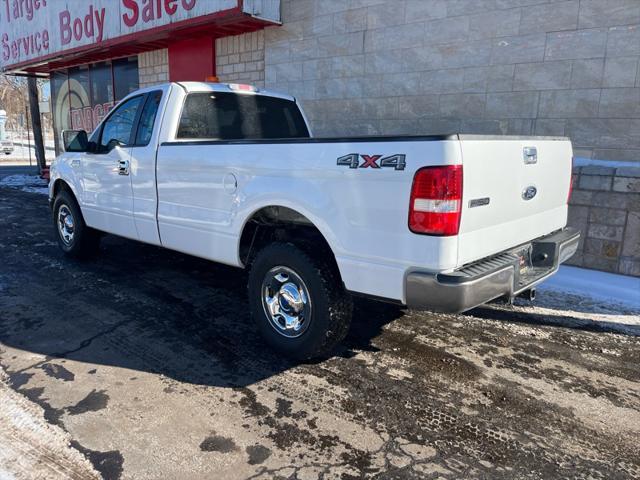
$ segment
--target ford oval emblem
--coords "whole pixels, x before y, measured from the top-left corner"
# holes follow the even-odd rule
[[[537,188],[534,186],[530,186],[526,188],[525,188],[523,192],[522,193],[522,198],[527,201],[533,199],[537,194]]]

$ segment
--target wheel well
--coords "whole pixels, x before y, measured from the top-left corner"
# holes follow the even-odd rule
[[[64,180],[60,179],[59,179],[55,181],[52,194],[54,199],[60,191],[66,190],[67,191],[75,197],[71,188]]]
[[[264,246],[275,241],[291,242],[313,255],[321,255],[328,260],[337,268],[337,263],[331,247],[321,232],[308,218],[296,211],[287,207],[277,206],[269,206],[256,211],[246,223],[240,238],[239,251],[240,259],[244,265],[250,264],[255,254]]]

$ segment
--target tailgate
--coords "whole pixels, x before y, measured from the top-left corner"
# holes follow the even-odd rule
[[[463,200],[458,252],[458,265],[463,265],[520,245],[566,226],[572,162],[572,149],[570,141],[565,138],[533,137],[489,137],[460,135],[463,166]]]

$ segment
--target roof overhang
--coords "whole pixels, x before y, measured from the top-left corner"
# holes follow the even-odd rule
[[[255,31],[270,25],[280,25],[280,0],[208,0],[204,2],[196,0],[123,0],[117,3],[113,0],[68,0],[64,2],[49,2],[39,11],[32,12],[32,19],[20,18],[0,23],[0,43],[8,37],[10,59],[6,59],[6,49],[0,47],[0,68],[3,73],[41,75],[63,68],[110,59],[120,58],[144,52],[168,47],[173,42],[201,36],[221,37]],[[21,57],[26,44],[34,45],[32,37],[38,34],[42,51],[38,54],[29,55],[16,61],[13,57],[12,42],[22,42],[17,56]],[[171,16],[163,9],[163,16],[142,23],[144,7],[154,9],[146,11],[148,17],[151,12],[157,14],[156,7],[162,9],[170,5]],[[78,40],[74,35],[74,16],[82,22],[83,32]],[[46,29],[50,47],[44,52],[42,36]],[[71,40],[69,42],[65,11],[70,13]],[[125,20],[131,25],[137,11],[137,23],[130,27]],[[85,35],[88,30],[93,30],[93,38]],[[95,41],[99,30],[102,34],[100,41]],[[91,12],[93,27],[88,21]],[[102,17],[101,30],[97,25]],[[3,11],[1,16],[6,17],[7,13]],[[0,8],[6,3],[2,1]]]

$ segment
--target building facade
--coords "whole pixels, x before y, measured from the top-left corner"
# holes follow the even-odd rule
[[[291,93],[301,100],[316,136],[462,133],[569,136],[573,142],[575,158],[574,186],[569,223],[581,229],[584,237],[572,264],[640,277],[640,0],[282,0],[282,26],[216,40],[216,72],[221,81],[243,82]]]
[[[68,0],[64,1],[30,0],[5,0],[0,6],[0,66],[3,72],[42,76],[50,78],[52,108],[57,152],[61,131],[70,128],[92,131],[118,101],[141,86],[170,81],[197,80],[204,81],[215,77],[216,70],[215,42],[218,38],[259,30],[268,25],[280,25],[280,0]]]
[[[221,81],[244,82],[293,94],[302,102],[316,136],[462,133],[569,136],[573,141],[576,163],[570,223],[583,231],[583,239],[573,264],[640,277],[640,0],[264,0],[247,11],[258,25],[244,31],[220,30],[220,23],[189,37],[196,47],[146,42],[144,51],[124,59],[107,59],[113,74],[126,67],[137,70],[137,88],[176,79],[205,80],[204,71],[187,71],[179,59],[199,57]],[[70,99],[69,115],[64,109],[58,124],[91,126],[108,106],[91,90],[92,114],[79,115],[73,101],[85,106],[84,100]],[[85,85],[82,69],[106,70],[107,66],[76,64],[51,72],[54,85],[57,73]],[[114,83],[110,98],[117,100],[119,88]],[[260,12],[276,12],[267,23]],[[203,45],[201,36],[214,41]],[[246,9],[241,0],[235,8]]]

